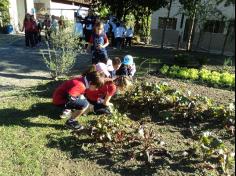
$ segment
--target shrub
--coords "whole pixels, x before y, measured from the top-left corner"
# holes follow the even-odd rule
[[[200,65],[205,65],[209,62],[209,58],[205,57],[202,57],[198,58],[198,61]]]
[[[9,6],[9,1],[7,0],[1,0],[0,3],[0,26],[1,30],[4,30],[4,27],[8,25],[9,23],[10,25],[10,21]]]
[[[44,61],[46,65],[50,71],[52,78],[57,79],[58,77],[66,74],[71,70],[75,63],[77,54],[82,50],[81,43],[79,42],[79,38],[73,35],[72,28],[70,27],[64,30],[56,32],[58,33],[53,33],[50,39],[50,42],[46,43],[48,44],[48,48],[45,53],[44,51],[41,51],[43,58]]]
[[[190,60],[189,55],[187,54],[177,54],[179,55],[175,55],[174,60],[175,58],[176,64],[181,65],[185,65],[189,64]]]
[[[160,71],[163,75],[168,73],[170,67],[166,65],[164,65],[160,70]]]

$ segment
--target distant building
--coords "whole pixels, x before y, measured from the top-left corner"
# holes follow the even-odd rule
[[[180,42],[181,46],[185,46],[187,41],[190,28],[190,21],[187,16],[183,16],[180,12],[181,5],[178,0],[174,0],[173,3],[170,14],[170,18],[167,24],[167,29],[165,39],[165,45],[177,46],[178,40],[180,36]],[[225,22],[221,21],[221,19],[209,19],[204,26],[203,32],[203,36],[201,37],[200,44],[200,49],[203,50],[210,51],[216,53],[221,51],[227,31],[227,26]],[[162,34],[168,11],[167,8],[163,8],[153,13],[152,18],[152,40],[153,44],[161,44]],[[222,3],[218,8],[228,19],[235,20],[235,6],[224,7]],[[226,46],[226,51],[231,55],[235,53],[235,35],[230,36]],[[196,31],[193,44],[194,48],[196,46],[199,36],[200,30],[196,27]]]
[[[22,26],[25,14],[28,13],[33,14],[38,17],[40,18],[41,17],[42,18],[44,14],[49,13],[47,14],[58,16],[58,17],[63,15],[66,19],[68,19],[73,20],[75,12],[79,12],[81,16],[86,16],[90,3],[91,0],[9,0],[10,2],[10,9],[9,9],[11,17],[11,23],[14,27],[15,31],[19,31],[19,29],[23,27]]]

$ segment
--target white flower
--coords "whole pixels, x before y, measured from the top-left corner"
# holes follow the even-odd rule
[[[230,157],[234,158],[235,156],[235,152],[231,152],[230,155]]]
[[[164,140],[163,142],[162,140],[160,143],[161,146],[164,146],[165,144]]]
[[[212,135],[212,133],[208,131],[207,132],[203,132],[203,137],[208,137]]]
[[[229,108],[230,111],[235,111],[235,107],[234,103],[230,103]]]

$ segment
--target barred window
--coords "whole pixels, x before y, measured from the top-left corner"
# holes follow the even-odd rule
[[[209,20],[205,23],[204,28],[204,32],[217,33],[223,33],[225,28],[225,22],[221,21],[213,20]]]
[[[166,28],[169,29],[176,30],[177,22],[177,18],[169,18],[169,19],[165,17],[159,17],[159,24],[158,28],[160,29],[164,29],[165,25],[166,22]]]

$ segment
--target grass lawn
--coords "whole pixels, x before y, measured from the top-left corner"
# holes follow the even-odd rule
[[[84,159],[82,161],[74,160],[72,156],[78,154],[80,151],[75,148],[72,153],[70,145],[75,144],[76,143],[71,135],[69,130],[64,128],[65,120],[58,120],[58,116],[60,112],[58,109],[52,106],[49,91],[46,97],[41,94],[37,95],[31,90],[22,91],[15,91],[0,93],[1,100],[0,107],[0,155],[0,176],[31,175],[37,176],[44,175],[82,175],[89,176],[96,172],[105,175],[110,175],[108,171],[104,171],[95,164]]]

